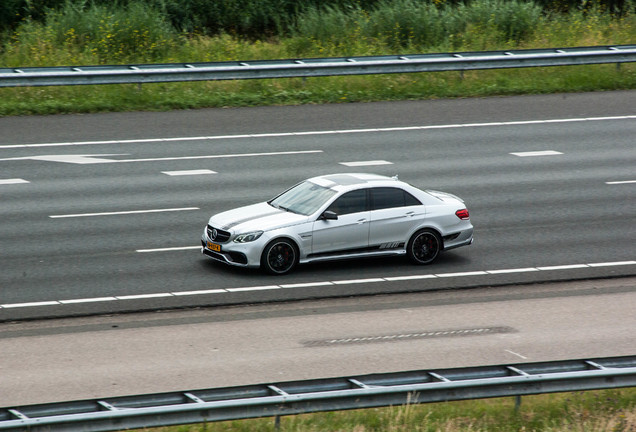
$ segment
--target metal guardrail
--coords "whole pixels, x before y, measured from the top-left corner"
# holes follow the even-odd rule
[[[26,406],[0,409],[0,431],[108,431],[260,417],[277,417],[304,413],[459,400],[626,387],[636,386],[636,356],[584,360],[574,360],[424,371],[416,371],[268,384],[111,398]]]
[[[375,74],[431,72],[440,71],[461,71],[481,69],[514,68],[579,65],[636,62],[636,45],[578,47],[570,48],[448,53],[387,56],[298,59],[259,61],[133,65],[0,68],[0,87],[74,85],[175,82],[186,81],[280,78]]]

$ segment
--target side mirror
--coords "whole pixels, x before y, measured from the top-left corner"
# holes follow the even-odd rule
[[[336,220],[338,219],[338,215],[335,212],[327,210],[321,215],[320,219],[325,220]]]

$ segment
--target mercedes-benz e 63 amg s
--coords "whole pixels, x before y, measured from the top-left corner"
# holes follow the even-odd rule
[[[223,212],[211,217],[202,235],[202,253],[214,259],[231,265],[264,269],[267,273],[281,275],[290,272],[297,264],[328,260],[389,255],[407,255],[414,264],[430,264],[442,251],[472,244],[473,230],[468,211],[462,199],[449,193],[419,189],[397,179],[373,174],[333,174],[308,179],[297,184],[271,200]]]

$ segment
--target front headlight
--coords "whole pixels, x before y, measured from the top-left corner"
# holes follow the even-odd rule
[[[237,243],[245,243],[254,241],[258,239],[263,233],[263,231],[253,231],[255,232],[251,232],[237,235],[235,239],[233,241]]]

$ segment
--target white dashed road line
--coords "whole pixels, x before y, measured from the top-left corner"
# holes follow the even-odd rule
[[[563,153],[553,150],[546,150],[542,151],[538,151],[516,152],[509,153],[511,154],[520,157],[530,157],[547,156],[562,155]]]
[[[192,170],[170,171],[162,171],[162,173],[167,175],[170,176],[184,176],[201,175],[218,174],[216,173],[218,172],[207,169],[201,169],[197,170]]]
[[[374,166],[387,165],[393,164],[394,163],[388,161],[382,160],[375,160],[371,161],[364,161],[344,162],[340,162],[339,164],[350,167]]]
[[[291,289],[324,286],[363,284],[382,282],[392,282],[425,279],[448,278],[460,277],[518,273],[533,271],[554,271],[572,269],[624,266],[636,265],[636,261],[622,261],[554,266],[536,267],[527,267],[515,269],[498,269],[482,271],[416,275],[362,279],[326,281],[303,283],[259,286],[186,291],[158,293],[92,298],[59,300],[24,303],[0,304],[0,309],[20,308],[27,307],[56,306],[80,303],[133,300],[159,298],[217,294],[224,294],[255,291],[264,291],[282,289]],[[201,248],[197,246],[190,249],[196,249]]]

